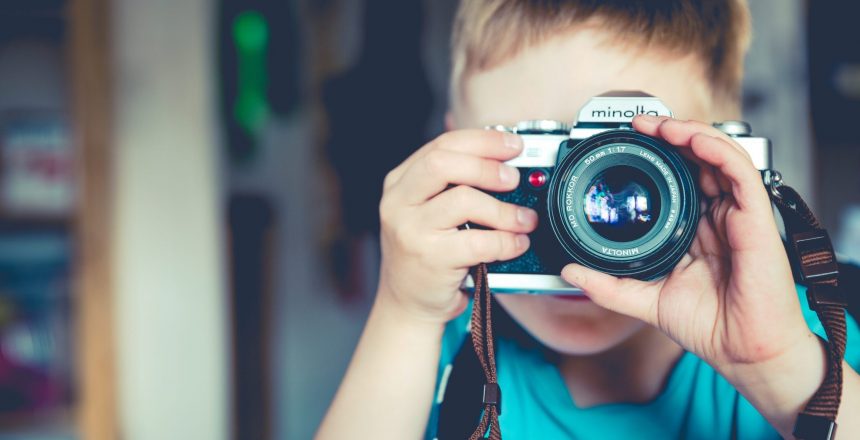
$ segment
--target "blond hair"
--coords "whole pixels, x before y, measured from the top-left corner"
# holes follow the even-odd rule
[[[450,88],[452,105],[460,98],[461,86],[469,75],[495,67],[515,56],[525,49],[591,20],[597,20],[621,42],[637,45],[652,46],[682,54],[696,54],[704,64],[715,101],[737,106],[739,102],[743,69],[743,60],[750,42],[750,20],[747,0],[462,0],[456,16],[452,37],[452,67]]]

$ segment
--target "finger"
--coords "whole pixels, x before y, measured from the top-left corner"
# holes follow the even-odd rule
[[[663,121],[673,119],[668,116],[639,115],[633,118],[632,123],[633,128],[638,132],[652,136],[657,136],[659,126]]]
[[[633,124],[634,128],[644,134],[663,138],[674,145],[688,145],[691,137],[695,134],[701,132],[724,140],[730,143],[733,147],[742,152],[748,157],[748,153],[729,136],[712,125],[697,121],[683,121],[664,116],[659,117],[655,117],[648,115],[643,115],[633,119]]]
[[[470,129],[445,132],[415,152],[400,165],[390,172],[386,179],[385,188],[397,182],[411,165],[422,158],[432,150],[443,150],[468,154],[480,157],[505,161],[517,157],[523,149],[523,142],[521,137],[515,134],[493,130]]]
[[[714,198],[719,196],[722,192],[714,167],[708,164],[699,158],[689,149],[679,149],[678,152],[689,161],[695,164],[698,170],[698,174],[699,186],[706,198]],[[725,191],[729,191],[728,187]]]
[[[440,193],[450,185],[467,185],[491,191],[500,192],[511,191],[520,183],[519,170],[493,159],[487,159],[463,153],[439,149],[428,152],[423,158],[415,162],[408,168],[399,182],[390,188],[391,197],[409,204],[420,204]]]
[[[738,206],[743,210],[750,210],[762,214],[766,211],[770,215],[770,203],[761,180],[759,173],[748,158],[735,149],[722,139],[700,133],[693,136],[690,141],[690,146],[695,155],[714,167],[718,170],[718,179],[724,179],[731,187],[731,192]]]
[[[489,263],[508,260],[518,257],[528,249],[530,241],[527,235],[503,231],[470,229],[457,231],[447,235],[438,240],[436,250],[439,255],[444,257],[445,261],[453,264],[458,268],[466,268],[474,266],[480,263]]]
[[[703,200],[700,211],[703,214],[698,223],[696,234],[689,250],[685,256],[700,257],[707,254],[708,258],[717,257],[722,257],[726,254],[725,241],[725,222],[719,222],[714,220],[720,215],[717,211],[721,205],[726,205],[726,203],[710,203]]]
[[[710,125],[696,121],[680,121],[664,116],[656,117],[644,115],[634,118],[633,125],[636,130],[651,136],[662,137],[668,142],[677,146],[684,146],[689,145],[690,138],[697,133],[705,133],[723,139],[749,159],[748,153],[723,132]],[[706,164],[694,155],[681,150],[681,154],[700,165],[700,186],[706,197],[712,198],[731,191],[731,187],[727,180],[718,173],[714,172],[712,166]]]
[[[677,146],[684,146],[689,144],[693,136],[702,133],[715,137],[724,141],[735,150],[739,152],[747,160],[752,164],[752,160],[747,151],[745,150],[726,134],[711,125],[696,121],[682,121],[671,119],[662,122],[658,128],[658,135],[670,143]]]
[[[563,268],[561,275],[567,282],[582,289],[587,296],[597,304],[607,309],[642,320],[648,323],[656,325],[656,301],[658,289],[654,288],[654,282],[646,282],[629,278],[620,278],[576,264],[569,264]]]
[[[722,193],[730,193],[732,188],[730,182],[722,173],[714,171],[714,175],[720,189]]]
[[[753,207],[758,211],[764,206],[769,206],[761,182],[759,173],[755,168],[748,153],[726,135],[714,127],[697,121],[681,121],[665,118],[656,121],[652,118],[643,118],[639,123],[644,133],[660,137],[672,144],[681,147],[692,146],[694,139],[699,139],[700,149],[706,153],[707,157],[702,156],[696,148],[692,148],[696,156],[718,169],[715,177],[722,192],[732,192],[740,207],[749,209]]]
[[[730,187],[727,182],[714,167],[706,163],[700,170],[700,187],[706,198],[712,199],[718,197],[723,194],[730,192]]]
[[[473,222],[494,229],[522,233],[527,233],[533,231],[538,221],[537,213],[531,209],[513,204],[500,201],[490,195],[468,186],[461,185],[444,191],[424,204],[420,209],[425,213],[421,216],[433,227],[439,229],[454,228],[468,222]]]

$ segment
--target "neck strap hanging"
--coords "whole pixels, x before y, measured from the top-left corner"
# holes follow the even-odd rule
[[[838,266],[829,236],[807,205],[795,190],[782,184],[780,173],[767,169],[763,174],[765,184],[770,192],[770,198],[779,211],[785,225],[786,237],[789,243],[788,255],[800,284],[807,286],[807,300],[810,308],[815,311],[827,334],[827,373],[822,384],[798,416],[793,431],[795,438],[803,440],[832,440],[835,436],[837,416],[842,394],[842,364],[847,340],[845,312],[847,298],[838,285]],[[498,383],[492,326],[491,293],[487,279],[487,265],[482,263],[473,268],[472,275],[475,284],[471,322],[471,336],[473,347],[485,375],[482,416],[479,423],[469,440],[478,440],[486,437],[488,431],[490,440],[502,440],[498,418],[501,413],[501,390]]]
[[[473,268],[472,275],[475,284],[471,320],[471,338],[474,350],[484,372],[485,380],[482,403],[483,407],[483,412],[478,426],[472,434],[470,440],[484,439],[489,428],[489,439],[494,440],[502,440],[498,418],[501,413],[501,390],[498,384],[495,359],[495,353],[492,322],[492,314],[491,293],[487,280],[487,265],[482,263]]]
[[[847,339],[845,311],[848,299],[838,284],[839,273],[836,259],[828,233],[820,224],[808,206],[793,188],[783,185],[778,171],[764,171],[765,184],[769,187],[771,199],[782,217],[788,242],[788,253],[799,282],[807,287],[807,299],[810,309],[815,311],[825,330],[827,340],[822,342],[827,346],[827,371],[824,381],[797,418],[793,432],[796,439],[813,440],[829,440],[834,438],[837,425],[836,420],[842,396],[842,365]]]

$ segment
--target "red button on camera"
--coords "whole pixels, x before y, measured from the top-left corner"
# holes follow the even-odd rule
[[[546,172],[539,170],[533,170],[528,176],[528,181],[530,185],[536,188],[539,188],[545,185],[548,179]]]

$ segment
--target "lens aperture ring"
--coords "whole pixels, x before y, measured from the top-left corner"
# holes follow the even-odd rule
[[[661,140],[630,130],[612,130],[590,137],[571,147],[571,151],[557,164],[548,194],[547,206],[551,227],[560,244],[571,258],[578,263],[610,274],[645,279],[655,279],[666,275],[686,253],[695,235],[699,216],[699,197],[688,162],[679,155],[675,148]]]

